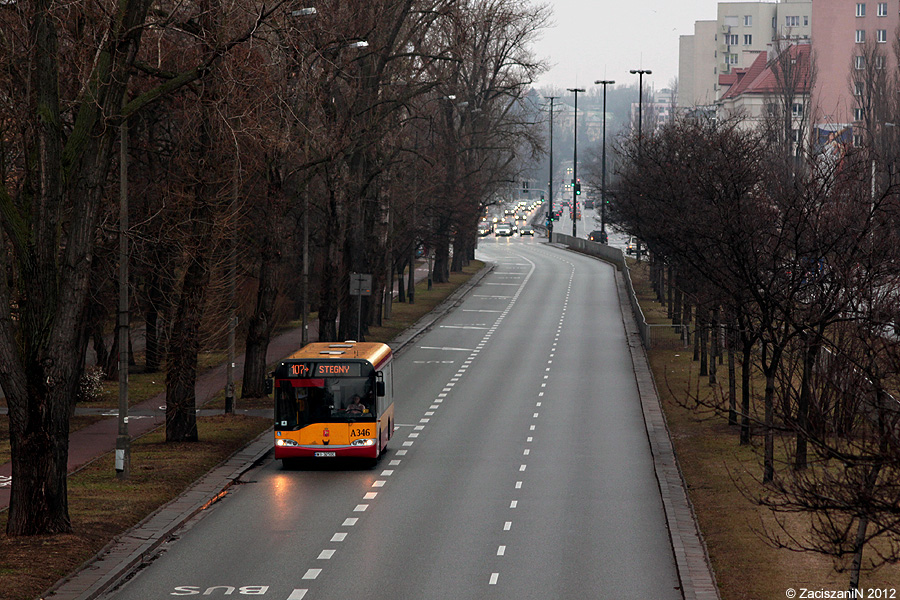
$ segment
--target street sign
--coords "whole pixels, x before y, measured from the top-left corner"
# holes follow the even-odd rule
[[[362,296],[372,296],[372,274],[367,274],[352,272],[350,274],[350,295],[359,297],[357,303],[358,310],[357,327],[357,340],[361,340],[361,328]]]
[[[370,296],[372,293],[372,274],[354,273],[356,272],[350,274],[350,296]]]

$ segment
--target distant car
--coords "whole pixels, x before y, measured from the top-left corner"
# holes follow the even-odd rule
[[[590,233],[588,238],[589,240],[597,243],[606,244],[608,243],[608,238],[607,233],[601,230],[595,230]]]
[[[626,254],[636,254],[639,242],[635,236],[629,236],[628,241],[626,247]]]
[[[512,226],[508,223],[500,223],[495,226],[494,231],[495,236],[498,237],[504,236],[507,237],[513,235],[513,230]]]
[[[491,228],[490,225],[484,224],[483,224],[479,226],[478,231],[478,236],[482,237],[486,236],[491,232]]]
[[[525,236],[534,236],[534,230],[532,227],[528,226],[523,226],[519,228],[519,235],[520,237]]]

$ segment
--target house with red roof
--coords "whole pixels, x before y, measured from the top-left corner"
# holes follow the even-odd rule
[[[809,41],[784,42],[780,52],[777,44],[771,45],[769,52],[759,52],[748,68],[738,69],[719,76],[720,97],[717,102],[717,113],[721,118],[742,117],[748,127],[757,127],[767,119],[780,119],[786,107],[791,111],[792,135],[795,141],[809,134],[810,61],[811,54]]]

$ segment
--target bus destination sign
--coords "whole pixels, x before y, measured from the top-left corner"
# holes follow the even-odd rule
[[[352,363],[342,362],[340,363],[294,363],[287,365],[289,377],[310,378],[339,377],[361,377],[361,367],[360,363]]]

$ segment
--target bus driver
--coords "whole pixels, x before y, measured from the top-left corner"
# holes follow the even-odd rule
[[[351,402],[344,411],[349,415],[354,416],[360,416],[366,412],[366,407],[361,403],[361,399],[359,395],[355,394],[351,397]]]

